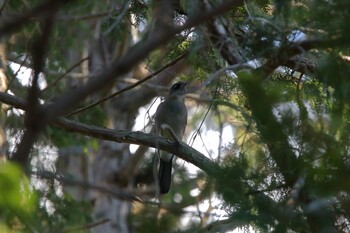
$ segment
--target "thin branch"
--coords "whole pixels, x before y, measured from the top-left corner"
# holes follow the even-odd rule
[[[10,80],[8,85],[6,91],[10,90],[11,87],[13,83],[16,79],[18,74],[23,67],[25,67],[25,65],[27,62],[27,60],[29,56],[30,55],[26,54],[24,59],[21,62],[19,67],[12,77],[11,80]]]
[[[190,140],[191,144],[190,142],[191,147],[193,145],[198,134],[199,134],[201,138],[200,132],[200,128],[201,129],[205,121],[205,120],[207,117],[213,104],[213,99],[212,101],[211,99],[210,104],[198,128],[198,130],[197,128],[191,137]],[[208,149],[205,146],[206,151],[209,153]]]
[[[236,64],[227,66],[220,69],[216,71],[212,74],[208,76],[208,77],[205,81],[198,85],[188,90],[189,93],[194,92],[195,92],[208,85],[216,79],[220,77],[223,73],[230,70],[232,71],[236,71],[240,69],[247,68],[252,68],[250,64],[244,63],[240,64]]]
[[[131,3],[131,0],[126,0],[123,5],[121,10],[119,15],[116,18],[114,22],[108,29],[103,32],[103,35],[108,35],[114,28],[118,27],[128,11],[129,8]]]
[[[58,82],[62,79],[69,73],[74,69],[80,65],[85,61],[89,59],[89,55],[88,57],[86,57],[82,59],[78,62],[72,66],[64,73],[56,79],[50,84],[48,84],[46,88],[42,90],[42,92],[46,91],[49,88],[56,86]]]
[[[161,68],[149,75],[141,80],[138,81],[133,84],[122,89],[103,98],[91,104],[76,110],[76,111],[70,113],[65,116],[68,117],[76,114],[81,112],[98,105],[116,96],[121,94],[138,86],[148,80],[154,77],[164,70],[171,66],[175,64],[182,59],[186,57],[188,53],[184,53],[186,54],[183,54],[178,57]]]

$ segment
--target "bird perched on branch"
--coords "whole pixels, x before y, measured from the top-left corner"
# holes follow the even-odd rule
[[[187,109],[184,103],[184,97],[186,93],[186,82],[178,82],[173,84],[166,99],[159,105],[155,114],[155,121],[156,133],[157,135],[177,141],[181,141],[186,127],[187,121]],[[160,191],[161,194],[165,194],[169,191],[171,180],[172,164],[172,160],[174,155],[168,153],[164,151],[160,151],[159,181]]]

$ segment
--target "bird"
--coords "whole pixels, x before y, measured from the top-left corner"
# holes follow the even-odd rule
[[[172,85],[169,91],[168,95],[162,103],[158,107],[155,114],[155,122],[156,134],[165,138],[174,139],[174,138],[168,130],[164,128],[164,124],[170,127],[176,136],[178,140],[182,140],[187,123],[187,109],[184,100],[186,92],[186,87],[187,83],[180,81]],[[164,151],[160,151],[159,155],[160,155],[159,173],[158,176],[159,188],[160,194],[165,194],[169,191],[171,182],[172,160],[174,155]]]

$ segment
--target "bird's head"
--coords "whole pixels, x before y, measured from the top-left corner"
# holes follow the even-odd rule
[[[186,87],[187,83],[185,82],[179,81],[181,82],[177,82],[171,86],[169,93],[169,96],[184,96],[186,93]]]

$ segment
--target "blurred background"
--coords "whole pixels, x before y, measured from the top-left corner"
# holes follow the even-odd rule
[[[260,0],[242,1],[199,0],[192,1],[170,0],[65,0],[1,0],[0,8],[0,232],[270,232],[350,232],[349,166],[350,34],[350,2],[345,0],[333,1]],[[174,159],[171,192],[158,197],[155,184],[157,159],[156,149],[144,146],[147,138],[151,138],[155,110],[173,83],[180,80],[188,82],[185,101],[189,114],[184,140],[194,150]],[[105,134],[107,128],[126,136],[116,139]],[[132,145],[128,140],[129,134],[134,137]],[[146,133],[134,136],[133,131]]]

